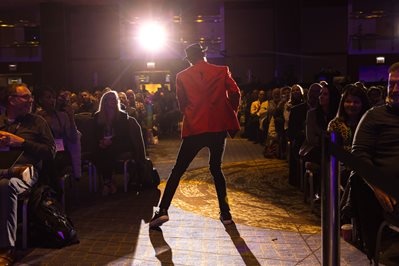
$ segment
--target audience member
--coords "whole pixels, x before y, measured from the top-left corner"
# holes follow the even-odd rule
[[[93,95],[96,101],[99,102],[103,93],[102,91],[97,89],[97,90],[94,91]]]
[[[121,104],[121,109],[126,112],[129,116],[136,118],[137,117],[137,113],[135,108],[130,105],[130,101],[128,100],[127,95],[123,92],[118,92],[118,96],[120,100]]]
[[[319,84],[322,86],[320,87],[328,86],[328,82],[324,80],[320,80],[322,81],[319,81]]]
[[[385,101],[383,97],[383,94],[380,88],[376,86],[371,86],[367,91],[367,95],[370,102],[371,106],[380,106],[385,104]]]
[[[76,113],[81,113],[85,112],[94,113],[96,109],[96,104],[95,99],[88,91],[84,91],[79,94],[80,102],[80,104],[78,110],[77,109]]]
[[[37,93],[37,102],[40,107],[35,113],[39,115],[45,119],[50,127],[56,144],[56,151],[57,151],[54,163],[55,173],[57,176],[52,178],[53,181],[57,181],[56,177],[60,177],[64,174],[68,166],[72,166],[73,170],[73,174],[75,178],[81,178],[81,157],[79,137],[79,133],[75,123],[73,110],[67,106],[67,102],[62,105],[63,109],[68,111],[68,112],[56,110],[56,92],[49,88],[40,88]],[[53,187],[56,188],[59,182],[53,183]],[[77,159],[74,164],[72,159]],[[74,149],[70,149],[73,145]]]
[[[289,100],[285,103],[283,116],[284,114],[284,130],[287,130],[289,122],[289,118],[290,112],[292,108],[293,107],[299,104],[304,102],[304,98],[303,89],[299,84],[294,84],[291,88],[288,98]]]
[[[149,91],[145,91],[148,93],[143,94],[144,100],[145,115],[143,123],[144,128],[146,129],[146,133],[145,138],[146,138],[145,143],[146,145],[153,144],[154,140],[153,130],[154,122],[154,116],[153,110],[154,112],[153,105],[151,99],[148,95],[149,95]]]
[[[134,91],[132,89],[128,89],[127,91],[126,89],[126,93],[125,91],[128,100],[129,100],[131,106],[134,107],[135,105],[136,98],[135,95]]]
[[[249,127],[250,127],[250,140],[254,141],[256,143],[260,143],[258,142],[262,141],[261,135],[262,133],[259,128],[260,122],[260,111],[261,105],[266,99],[266,95],[264,90],[259,90],[258,96],[258,100],[251,102],[250,115],[251,115]]]
[[[321,89],[322,89],[322,85],[318,83],[314,83],[309,87],[309,91],[307,96],[307,100],[308,110],[310,110],[316,108],[318,105],[319,98]]]
[[[287,129],[288,138],[291,140],[292,152],[290,159],[289,178],[291,180],[289,184],[298,185],[299,174],[302,167],[300,164],[301,163],[299,158],[303,157],[308,152],[307,148],[312,147],[307,143],[306,138],[306,120],[307,112],[317,107],[318,105],[318,98],[320,94],[322,87],[319,83],[313,83],[310,87],[307,95],[307,99],[306,103],[300,104],[296,106],[291,110],[292,114],[290,114],[288,130]],[[295,162],[296,158],[299,161]],[[291,161],[292,157],[294,161]]]
[[[0,178],[0,265],[12,265],[15,259],[15,248],[17,224],[17,199],[18,195],[31,188],[39,179],[38,173],[41,169],[41,164],[43,160],[48,160],[53,158],[55,154],[55,144],[49,127],[45,120],[41,117],[31,113],[32,108],[33,98],[30,91],[25,84],[13,84],[8,87],[6,94],[6,114],[0,115],[0,148],[4,149],[19,150],[23,151],[23,154],[17,162],[18,167],[7,170],[1,171]],[[24,165],[33,165],[34,172],[28,176],[20,177],[20,172],[25,169]]]
[[[254,132],[253,131],[253,126],[251,129],[252,118],[251,113],[251,109],[252,103],[258,99],[258,97],[259,91],[255,89],[256,90],[251,91],[246,98],[246,106],[244,111],[245,117],[245,121],[244,136],[245,137],[249,140],[255,140]]]
[[[145,149],[141,129],[135,118],[129,116],[121,110],[120,103],[117,92],[112,91],[104,93],[101,99],[98,111],[94,114],[95,126],[97,148],[95,154],[95,160],[96,166],[103,179],[103,189],[102,194],[106,196],[111,193],[112,194],[116,192],[116,187],[112,179],[112,176],[118,157],[126,153],[133,157],[139,169],[142,169],[145,161]]]
[[[399,178],[399,127],[399,61],[390,67],[389,70],[386,105],[374,107],[367,111],[359,123],[354,138],[352,148],[352,154],[362,159],[364,163],[384,170],[393,177]],[[365,249],[366,253],[370,259],[374,257],[377,232],[380,225],[384,218],[390,219],[399,224],[397,199],[386,193],[383,188],[374,186],[364,181],[355,171],[350,178],[351,194],[353,209],[358,220],[362,239],[365,245]],[[376,176],[375,178],[383,179],[385,176]],[[386,184],[387,188],[391,184]]]
[[[176,95],[165,87],[163,87],[158,93],[157,97],[153,96],[154,113],[156,117],[156,123],[159,129],[160,135],[169,135],[173,133],[173,132],[177,132],[177,127],[180,117],[180,113],[178,109],[178,105],[176,99]]]
[[[146,148],[147,147],[148,147],[147,137],[148,133],[147,125],[146,124],[147,112],[145,104],[144,95],[145,94],[139,93],[138,93],[135,95],[134,106],[132,102],[131,103],[131,105],[136,107],[135,108],[137,113],[137,120],[142,129],[142,133]],[[130,101],[132,101],[132,97],[131,99]]]
[[[76,94],[77,93],[72,92],[69,97],[71,106],[74,112],[74,113],[78,113],[78,111],[81,101],[80,97]]]
[[[341,98],[339,106],[336,117],[329,122],[327,130],[329,132],[335,132],[340,143],[341,143],[345,150],[350,151],[351,149],[353,138],[354,133],[359,122],[364,113],[370,108],[370,105],[366,94],[364,90],[352,84],[344,86],[344,92]],[[344,188],[349,177],[350,171],[343,166],[342,165],[341,169],[341,183]]]
[[[259,127],[265,137],[267,136],[270,120],[272,117],[277,106],[280,101],[280,89],[276,88],[272,90],[271,99],[262,102],[260,107],[259,114]]]
[[[354,83],[354,87],[355,86],[362,89],[363,89],[366,93],[367,89],[363,82],[359,81],[358,81]]]
[[[289,98],[289,94],[291,90],[291,88],[287,86],[280,89],[280,101],[277,105],[275,109],[271,119],[269,123],[269,127],[267,137],[267,143],[266,148],[264,152],[264,156],[270,158],[283,158],[284,154],[282,151],[282,143],[285,139],[284,120],[284,110],[287,102]]]
[[[279,158],[278,151],[278,138],[275,126],[275,113],[278,106],[280,102],[280,88],[276,88],[272,90],[272,100],[267,101],[267,104],[263,104],[263,109],[262,107],[261,114],[265,111],[265,119],[263,122],[263,128],[266,136],[265,147],[263,154],[266,158]]]
[[[313,100],[305,102],[303,101],[291,107],[288,122],[287,137],[290,142],[289,165],[289,183],[294,186],[299,186],[300,182],[300,169],[301,169],[299,153],[301,147],[305,139],[305,126],[306,116],[307,112],[310,108],[309,104],[313,104]],[[313,95],[317,93],[317,98],[320,93],[321,87],[319,84],[315,83],[316,84],[312,84],[308,92],[308,96]]]
[[[318,106],[314,109],[310,109],[307,113],[305,130],[306,140],[303,144],[300,150],[300,155],[303,156],[305,161],[314,163],[320,166],[321,162],[321,149],[322,133],[327,130],[328,123],[335,117],[339,104],[340,96],[337,90],[334,86],[328,85],[321,88]],[[315,181],[314,186],[318,195],[320,191],[320,176],[315,176],[314,181]]]
[[[67,90],[63,90],[59,91],[56,101],[56,109],[57,111],[70,112],[74,113],[74,110],[72,109],[71,102],[71,92]],[[67,110],[68,109],[70,110]]]
[[[308,111],[306,119],[306,142],[310,150],[312,150],[312,153],[305,156],[311,155],[308,159],[311,161],[320,163],[320,156],[321,140],[322,132],[326,130],[329,122],[335,117],[338,108],[340,97],[338,92],[334,86],[329,85],[322,87],[320,92],[319,101],[317,107]]]

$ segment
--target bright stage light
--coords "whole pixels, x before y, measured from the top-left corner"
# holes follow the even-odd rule
[[[146,50],[153,51],[157,51],[161,49],[164,45],[166,41],[166,31],[164,27],[158,23],[156,22],[151,22],[141,25],[141,26],[139,30],[138,39],[140,43]]]

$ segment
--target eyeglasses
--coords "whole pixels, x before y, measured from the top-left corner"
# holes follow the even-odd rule
[[[12,94],[14,95],[9,95],[11,96],[21,98],[25,100],[29,100],[34,98],[33,97],[31,94],[20,95]]]

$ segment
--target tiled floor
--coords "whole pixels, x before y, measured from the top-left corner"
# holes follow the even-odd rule
[[[137,195],[131,190],[127,193],[122,192],[122,177],[118,177],[120,191],[116,194],[105,198],[97,194],[88,193],[87,181],[83,179],[77,184],[73,184],[69,192],[68,211],[77,228],[81,244],[59,249],[32,248],[18,253],[20,258],[18,265],[206,265],[321,265],[320,218],[303,203],[302,195],[298,190],[287,185],[287,166],[285,162],[277,160],[265,160],[262,155],[262,148],[245,140],[239,139],[229,139],[225,153],[224,166],[232,212],[236,224],[224,227],[218,219],[217,199],[212,181],[207,168],[208,154],[205,150],[201,151],[182,180],[169,211],[170,221],[162,226],[161,230],[149,230],[148,223],[152,216],[153,208],[157,203],[164,187],[162,182],[159,191],[146,191]],[[150,148],[150,155],[162,178],[166,178],[173,165],[179,146],[179,139],[167,139]],[[341,265],[369,265],[366,256],[345,241],[341,241]]]

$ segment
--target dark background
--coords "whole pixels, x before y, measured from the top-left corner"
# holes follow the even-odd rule
[[[385,56],[385,66],[399,60],[399,51],[397,17],[399,3],[389,0],[382,1],[362,0],[343,1],[287,0],[243,1],[115,1],[88,1],[81,0],[52,2],[24,0],[22,1],[0,1],[0,86],[5,86],[9,78],[21,77],[23,81],[33,86],[46,84],[58,89],[65,88],[74,90],[91,89],[102,86],[111,86],[117,90],[137,86],[134,76],[136,72],[146,70],[147,61],[157,62],[154,70],[169,71],[173,75],[188,65],[182,60],[184,47],[189,43],[201,41],[209,47],[209,62],[228,65],[236,79],[243,85],[251,83],[262,84],[268,88],[296,83],[308,84],[320,79],[354,81],[359,80],[359,69],[373,69],[376,65],[376,56]],[[165,23],[170,31],[171,41],[162,53],[150,54],[142,51],[130,38],[142,20],[149,17],[160,20]],[[196,22],[199,16],[205,19],[202,23]],[[17,68],[10,68],[10,64],[16,64]],[[385,83],[383,79],[374,81]]]

